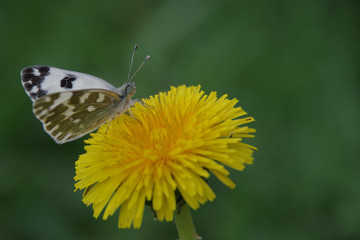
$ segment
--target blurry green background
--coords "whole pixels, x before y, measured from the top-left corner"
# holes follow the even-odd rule
[[[168,90],[171,86],[200,84],[207,93],[213,90],[239,100],[239,104],[257,121],[250,126],[257,128],[256,138],[246,141],[258,147],[254,163],[242,172],[231,171],[231,177],[238,186],[232,191],[213,178],[209,181],[218,198],[192,213],[198,233],[204,240],[223,239],[360,239],[360,167],[359,156],[360,106],[359,46],[360,40],[360,5],[358,1],[181,1],[177,0],[167,1],[69,1],[17,1],[1,0],[0,5],[1,117],[0,134],[0,239],[178,239],[174,223],[153,222],[150,211],[146,209],[141,230],[117,230],[118,212],[107,221],[92,218],[92,209],[81,202],[81,192],[74,193],[74,163],[83,150],[84,142],[80,140],[59,146],[43,131],[41,123],[33,116],[30,102],[21,85],[19,74],[20,69],[29,65],[42,64],[88,73],[102,78],[119,87],[126,79],[132,50],[136,42],[140,46],[133,65],[137,67],[148,53],[152,57],[135,79],[137,86],[137,97],[144,97]]]

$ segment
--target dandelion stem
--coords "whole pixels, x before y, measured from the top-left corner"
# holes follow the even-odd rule
[[[175,214],[175,220],[180,240],[196,240],[201,239],[197,236],[196,232],[192,219],[191,215],[190,210],[187,204],[185,204],[179,209],[177,214]]]

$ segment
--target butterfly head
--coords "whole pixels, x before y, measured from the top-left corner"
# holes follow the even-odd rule
[[[136,89],[135,82],[128,82],[127,81],[126,86],[124,90],[124,95],[127,96],[132,96],[136,93]]]
[[[136,92],[136,89],[135,82],[129,81],[130,82],[126,82],[124,85],[117,89],[117,92],[121,95],[125,97],[131,98]]]

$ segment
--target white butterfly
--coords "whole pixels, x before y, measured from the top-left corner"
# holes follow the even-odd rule
[[[56,142],[60,144],[77,139],[93,131],[106,122],[113,119],[117,115],[125,113],[131,106],[140,100],[130,98],[136,93],[136,85],[131,80],[141,67],[149,58],[148,55],[133,76],[124,84],[118,88],[99,78],[87,74],[65,70],[53,67],[40,65],[27,67],[21,70],[21,77],[23,86],[26,92],[33,102],[33,111],[36,117],[42,122],[44,129]],[[135,44],[132,60],[137,47]]]

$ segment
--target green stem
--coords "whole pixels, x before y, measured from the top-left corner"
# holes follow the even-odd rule
[[[178,213],[175,214],[175,221],[177,226],[179,237],[180,240],[198,240],[198,238],[192,219],[191,215],[190,210],[187,204],[184,204],[179,210],[178,208]]]

